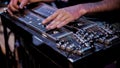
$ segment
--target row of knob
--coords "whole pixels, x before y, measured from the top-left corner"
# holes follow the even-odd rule
[[[87,52],[85,51],[91,51],[91,49],[92,49],[96,50],[93,48],[97,47],[93,44],[98,43],[99,43],[103,45],[108,45],[112,44],[112,41],[116,40],[118,37],[116,35],[110,34],[106,32],[107,33],[102,33],[102,30],[101,32],[97,31],[99,32],[95,31],[91,31],[83,30],[82,29],[80,30],[77,32],[75,32],[77,33],[68,37],[70,38],[66,37],[65,37],[59,40],[59,42],[57,44],[57,48],[58,48],[65,51],[65,52],[69,52],[74,54],[81,55],[85,53]]]
[[[90,47],[88,43],[83,43],[82,41],[78,42],[75,37],[71,36],[68,40],[67,37],[60,40],[57,44],[57,48],[66,52],[68,52],[72,54],[81,55],[85,54],[86,51],[92,51],[90,50],[94,47],[91,46]],[[69,40],[70,39],[72,40]]]

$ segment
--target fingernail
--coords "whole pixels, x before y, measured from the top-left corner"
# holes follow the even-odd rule
[[[50,29],[50,27],[48,26],[46,26],[46,29]]]

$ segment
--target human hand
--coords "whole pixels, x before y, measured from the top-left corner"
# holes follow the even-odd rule
[[[20,9],[21,9],[26,5],[29,3],[32,3],[40,1],[41,0],[11,0],[9,4],[8,3],[8,7],[7,11],[12,15],[14,14],[11,12],[16,12]],[[19,3],[19,4],[18,5],[18,3]]]
[[[77,19],[86,13],[86,12],[81,6],[77,5],[68,7],[60,9],[59,9],[54,13],[43,21],[42,24],[47,24],[48,22],[52,22],[50,23],[46,26],[47,29],[51,29],[60,28],[65,25],[68,24],[68,23],[73,21]]]

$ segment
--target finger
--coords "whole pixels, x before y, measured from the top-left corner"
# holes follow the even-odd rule
[[[52,22],[45,28],[49,29],[53,29],[57,27],[57,25],[61,22],[56,22],[54,21]]]
[[[12,17],[13,15],[13,14],[8,8],[7,11]]]
[[[60,20],[62,22],[68,18],[69,18],[69,15],[65,15],[61,17]]]
[[[61,21],[61,18],[65,16],[65,14],[64,13],[60,13],[54,20],[54,21],[58,22],[56,21]]]
[[[49,25],[50,26],[54,25],[58,22],[62,22],[61,21],[60,19],[64,16],[63,14],[59,14]]]
[[[58,24],[62,22],[69,17],[67,16],[69,15],[65,15],[65,16],[61,14],[60,15],[56,17],[56,19],[49,24],[46,28],[48,29],[52,29],[56,28]]]
[[[73,20],[72,18],[69,18],[67,19],[61,23],[57,25],[57,28],[61,28],[63,26],[67,24]]]
[[[43,21],[42,24],[45,24],[56,18],[59,13],[60,12],[56,12],[50,16]]]
[[[53,21],[58,22],[62,22],[66,19],[70,17],[71,16],[67,13],[66,12],[66,11],[61,9],[59,14],[58,15]]]
[[[8,5],[8,9],[11,11],[17,11],[17,10],[13,5],[13,1],[15,0],[11,0],[10,4]]]
[[[21,9],[23,9],[24,6],[28,4],[27,3],[30,1],[26,0],[22,0],[19,7]]]
[[[14,8],[18,9],[19,8],[18,4],[18,0],[14,0],[13,4]]]
[[[19,11],[11,5],[9,7],[10,11],[14,12],[17,11]]]

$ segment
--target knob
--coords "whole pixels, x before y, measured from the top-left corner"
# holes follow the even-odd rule
[[[67,52],[74,50],[75,49],[75,45],[73,44],[70,45],[66,47],[66,51],[69,51]]]
[[[82,55],[82,51],[81,50],[77,50],[76,54],[78,55]]]
[[[68,44],[63,44],[62,46],[61,44],[61,49],[64,50],[66,49],[67,45]]]
[[[101,38],[100,39],[99,37],[98,42],[103,43],[104,43],[104,42],[106,38],[104,37]]]

